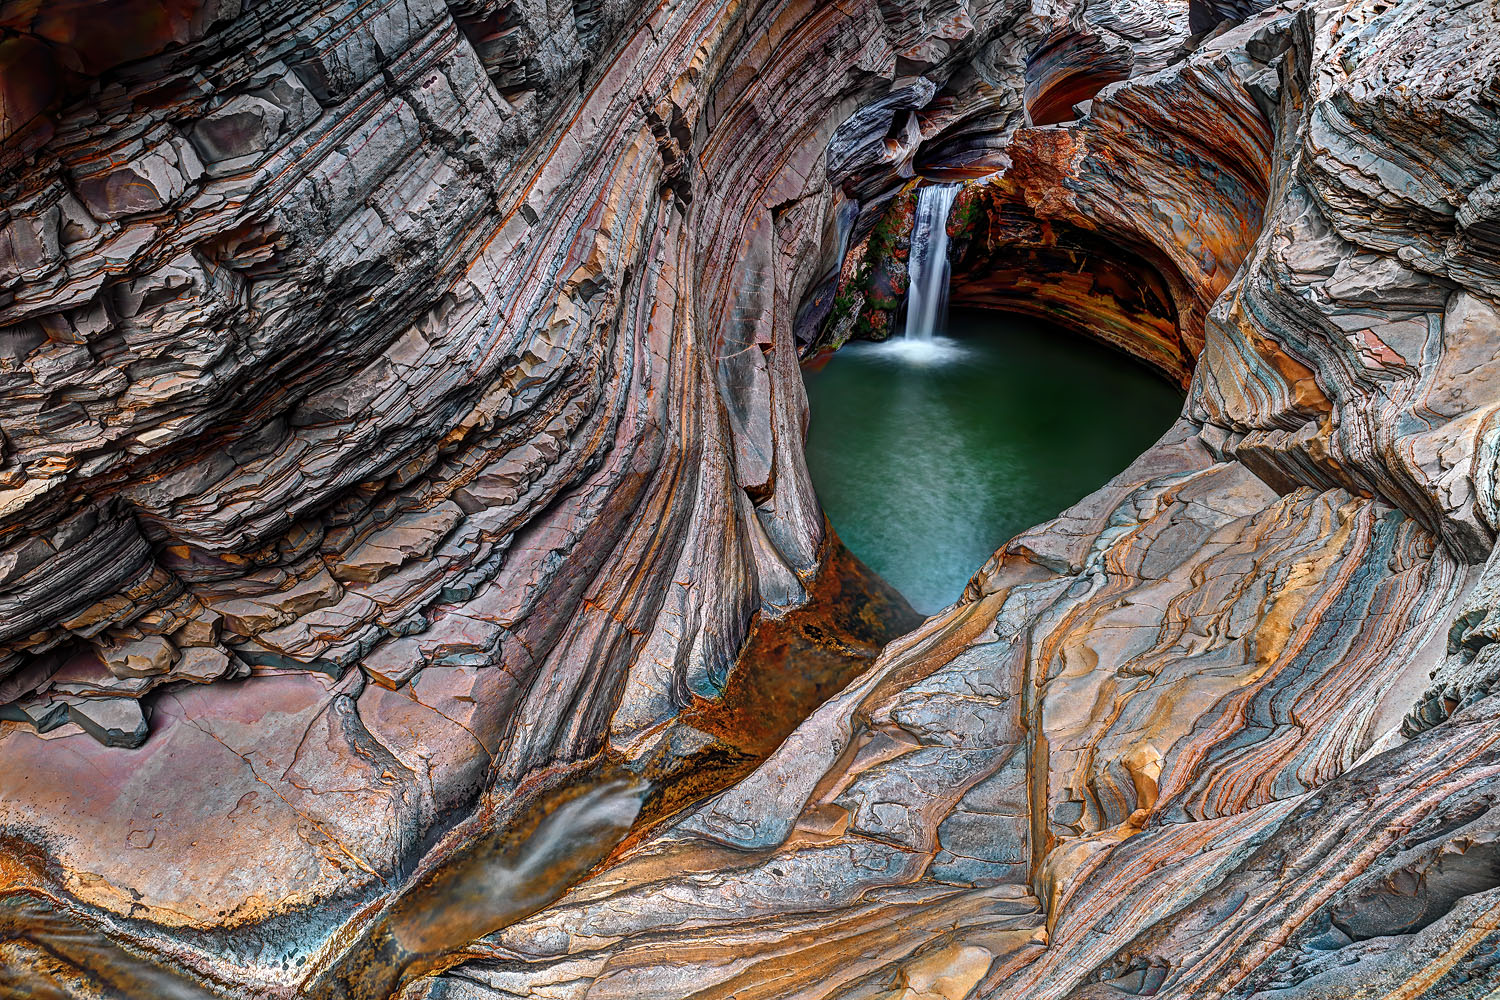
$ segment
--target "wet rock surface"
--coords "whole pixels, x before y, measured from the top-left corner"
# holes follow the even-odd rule
[[[0,5],[0,377],[0,985],[25,996],[730,998],[1485,997],[1500,984],[1496,525],[1500,269],[1495,10],[1459,0],[1251,3],[740,3],[132,3]],[[801,348],[881,333],[904,280],[902,212],[918,174],[968,180],[952,220],[957,302],[1045,312],[1143,358],[1189,386],[1183,419],[1124,473],[1056,519],[1016,537],[976,573],[961,601],[908,633],[899,599],[866,582],[844,593],[802,457]],[[778,688],[741,652],[752,635],[806,674]]]

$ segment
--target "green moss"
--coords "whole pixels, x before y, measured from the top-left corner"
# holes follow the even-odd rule
[[[984,205],[977,189],[966,186],[959,194],[953,213],[953,230],[951,234],[954,238],[970,235],[984,214]]]
[[[915,184],[895,196],[875,224],[864,243],[863,252],[852,276],[838,288],[821,339],[828,344],[839,338],[839,330],[853,317],[851,336],[880,341],[889,336],[893,325],[894,313],[907,289],[906,269],[915,210]]]

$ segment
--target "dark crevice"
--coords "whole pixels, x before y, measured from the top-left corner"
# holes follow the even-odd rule
[[[1038,126],[1060,124],[1077,119],[1075,106],[1093,98],[1108,84],[1129,78],[1131,68],[1128,53],[1110,49],[1097,36],[1069,31],[1053,35],[1033,52],[1027,62],[1025,100],[1031,124]]]

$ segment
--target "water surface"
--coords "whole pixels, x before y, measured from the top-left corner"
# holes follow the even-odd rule
[[[925,343],[900,340],[846,345],[820,370],[805,372],[811,415],[806,455],[819,500],[849,549],[904,594],[918,611],[931,614],[960,597],[968,578],[1010,537],[1059,513],[1116,475],[1163,433],[1181,411],[1182,394],[1160,376],[1116,351],[1034,320],[990,311],[953,310],[944,336]]]

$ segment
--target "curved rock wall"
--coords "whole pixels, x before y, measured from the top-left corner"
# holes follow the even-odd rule
[[[0,624],[4,831],[16,859],[5,881],[215,982],[286,991],[354,908],[400,882],[426,850],[482,800],[504,813],[519,791],[604,755],[642,762],[673,752],[676,713],[720,693],[754,611],[800,603],[824,529],[800,458],[804,403],[790,323],[844,197],[830,186],[824,154],[839,123],[913,69],[945,80],[1028,10],[828,8],[810,4],[549,7],[433,2],[107,9],[126,28],[106,59],[70,57],[88,11],[9,4],[4,15],[76,73],[12,131],[34,137],[5,173]],[[880,144],[850,161],[887,170]],[[7,81],[40,88],[51,69]]]
[[[1197,246],[1201,318],[1202,341],[1185,418],[1128,471],[1062,516],[1011,541],[972,582],[966,600],[889,647],[874,668],[810,718],[758,772],[665,830],[545,912],[491,936],[489,951],[416,995],[643,997],[1071,997],[1485,997],[1496,987],[1495,726],[1489,659],[1493,568],[1480,569],[1492,545],[1489,366],[1500,349],[1476,233],[1494,153],[1468,144],[1498,123],[1479,66],[1494,64],[1492,12],[1435,3],[1276,10],[1211,39],[1183,65],[1103,92],[1075,130],[1086,135],[1122,107],[1186,107],[1196,86],[1206,107],[1256,101],[1270,113],[1275,148],[1265,145],[1266,220],[1239,269],[1213,266],[1213,218],[1180,217],[1197,242],[1162,238],[1147,196],[1091,217],[1130,218],[1164,257]],[[1220,120],[1147,115],[1112,151],[1121,175],[1162,136],[1195,136],[1166,149],[1223,148]],[[1186,174],[1140,172],[1169,206]],[[1045,205],[1079,197],[1067,183]]]
[[[1238,51],[1161,70],[1149,84],[1112,89],[1095,101],[1085,119],[1072,126],[1018,130],[1000,175],[966,189],[957,209],[953,302],[1032,314],[1060,323],[1133,354],[1186,385],[1203,346],[1207,310],[1229,282],[1259,234],[1268,190],[1272,134],[1251,94],[1238,81],[1256,65]]]
[[[44,995],[108,996],[108,975],[159,965],[225,996],[338,995],[337,983],[382,983],[372,959],[425,887],[462,872],[488,834],[571,814],[557,785],[603,758],[644,767],[697,738],[679,715],[721,693],[752,614],[799,604],[818,563],[823,526],[802,465],[798,336],[824,325],[889,202],[918,170],[972,175],[964,256],[976,301],[1061,312],[1191,383],[1184,418],[1114,482],[996,553],[959,603],[898,640],[739,783],[635,838],[571,891],[506,900],[463,951],[426,956],[402,997],[1269,997],[1482,997],[1496,986],[1494,594],[1496,280],[1494,10],[1458,0],[1290,4],[1229,25],[1248,5],[684,4],[661,6],[384,2],[315,6],[273,1],[190,12],[50,95],[13,71],[30,146],[5,168],[0,479],[0,726],[0,984]],[[1030,127],[1027,98],[1070,86],[1058,31],[1129,77],[1096,93],[1077,121]],[[515,861],[578,875],[596,856],[530,841]],[[16,3],[0,19],[58,47],[32,5]],[[1049,268],[1029,303],[993,274]],[[578,827],[618,825],[613,805]]]

